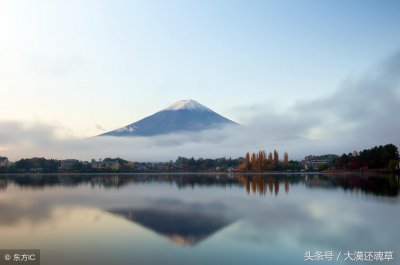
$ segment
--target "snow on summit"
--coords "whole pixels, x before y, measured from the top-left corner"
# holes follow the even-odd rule
[[[181,100],[174,103],[168,107],[163,110],[190,110],[195,111],[193,110],[200,111],[211,111],[211,110],[194,100],[190,99],[186,100]]]

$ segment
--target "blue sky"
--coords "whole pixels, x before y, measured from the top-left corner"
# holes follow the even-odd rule
[[[86,137],[123,126],[153,113],[180,99],[192,98],[221,114],[241,123],[250,124],[256,115],[274,110],[284,116],[299,105],[332,96],[345,84],[380,71],[375,68],[400,50],[400,1],[161,1],[16,1],[6,0],[0,3],[0,120],[25,124],[40,123],[53,127],[59,137]]]

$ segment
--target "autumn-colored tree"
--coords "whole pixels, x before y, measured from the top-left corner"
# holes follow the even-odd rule
[[[256,170],[257,168],[257,163],[256,154],[254,153],[252,153],[251,160],[251,168],[252,170]]]
[[[287,165],[289,161],[288,153],[286,151],[284,154],[284,164]]]
[[[247,170],[250,169],[250,164],[251,166],[250,161],[250,156],[249,152],[247,152],[245,158],[245,167]]]
[[[266,160],[267,158],[265,150],[262,150],[263,161],[262,162],[262,170],[265,170],[266,168]]]
[[[266,166],[267,162],[271,170],[276,167],[275,166],[272,153],[270,152],[268,156],[268,162],[267,160],[267,156],[265,150],[259,150],[258,153],[253,153],[252,152],[251,157],[249,152],[246,153],[246,157],[244,162],[240,165],[238,167],[239,170],[247,170],[258,171],[262,171],[266,169]]]
[[[271,151],[268,156],[268,164],[271,171],[273,168],[273,157]]]
[[[274,166],[277,167],[279,162],[279,155],[277,151],[278,150],[274,150],[274,159],[273,157],[274,161]]]
[[[260,170],[264,170],[265,166],[264,161],[265,161],[264,152],[260,150],[258,153],[258,160],[257,158],[258,165],[258,169]]]

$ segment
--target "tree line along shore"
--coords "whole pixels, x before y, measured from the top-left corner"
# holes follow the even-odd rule
[[[14,162],[9,161],[7,157],[0,156],[0,172],[7,173],[88,173],[111,172],[133,173],[160,172],[238,172],[242,173],[251,172],[299,172],[320,171],[329,172],[360,171],[365,172],[372,171],[387,172],[394,173],[399,172],[400,164],[399,154],[397,146],[391,144],[387,144],[360,151],[354,151],[350,153],[344,153],[340,156],[334,154],[316,155],[311,155],[307,156],[301,161],[290,160],[288,152],[284,152],[281,160],[278,150],[274,150],[268,153],[263,150],[256,152],[247,152],[244,157],[232,158],[218,158],[214,159],[206,158],[193,158],[178,157],[175,161],[163,162],[134,162],[119,158],[106,158],[98,160],[84,161],[76,159],[66,159],[62,160],[54,159],[47,159],[42,157],[26,158],[21,159]]]

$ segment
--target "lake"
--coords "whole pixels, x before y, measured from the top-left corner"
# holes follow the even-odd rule
[[[40,249],[42,265],[69,264],[169,264],[173,265],[188,264],[353,264],[400,264],[400,218],[399,177],[344,175],[309,175],[305,174],[237,175],[168,174],[108,175],[78,175],[30,175],[0,176],[0,249]]]

